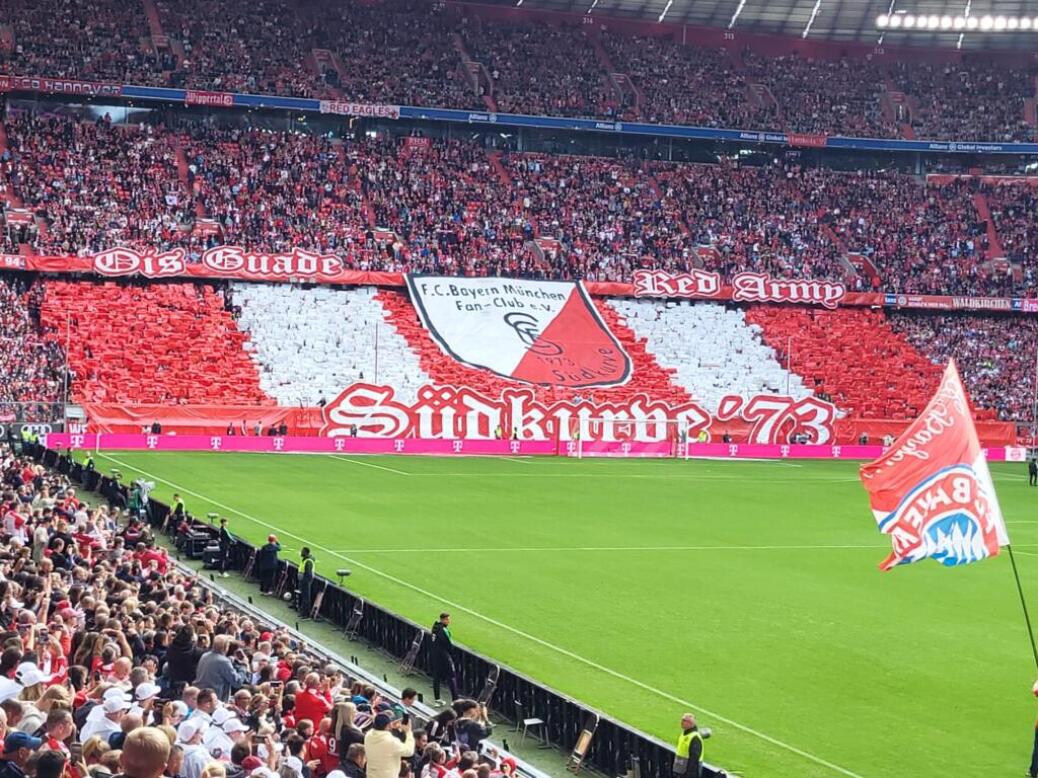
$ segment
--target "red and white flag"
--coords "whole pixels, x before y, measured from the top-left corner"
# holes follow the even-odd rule
[[[938,391],[923,412],[879,459],[860,468],[860,477],[867,491],[879,529],[891,538],[893,551],[879,566],[884,570],[930,557],[947,566],[970,563],[998,554],[1001,547],[1010,543],[985,456],[981,448],[958,371],[953,360],[947,367]]]
[[[407,275],[411,296],[422,322],[438,346],[451,357],[468,366],[489,370],[507,379],[530,384],[578,387],[604,387],[626,383],[631,373],[631,359],[603,321],[581,283],[497,278],[464,278]]]

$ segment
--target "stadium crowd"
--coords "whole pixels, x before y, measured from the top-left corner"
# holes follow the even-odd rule
[[[967,58],[955,63],[889,62],[864,55],[833,60],[696,47],[667,36],[647,38],[570,24],[518,18],[505,22],[484,17],[480,10],[412,0],[387,0],[376,7],[358,0],[334,4],[296,4],[275,0],[242,4],[231,0],[157,0],[155,19],[149,21],[144,5],[95,0],[85,2],[8,0],[0,8],[0,29],[9,28],[9,43],[0,35],[0,69],[11,73],[214,90],[260,92],[388,104],[402,104],[486,110],[489,96],[501,111],[820,133],[899,137],[899,124],[911,124],[917,137],[966,140],[1032,140],[1036,128],[1025,119],[1024,100],[1035,95],[1033,68]],[[904,92],[908,109],[897,122],[885,93]],[[469,70],[484,67],[489,79],[473,78]]]
[[[53,420],[55,406],[64,401],[65,354],[59,344],[44,335],[39,322],[39,310],[43,294],[42,285],[30,285],[25,279],[0,277],[0,423],[16,420],[33,422]]]
[[[1035,393],[1035,356],[1038,351],[1038,321],[1031,317],[1014,316],[945,314],[940,315],[899,312],[890,315],[890,321],[895,330],[903,333],[910,343],[935,364],[945,365],[951,357],[955,359],[975,407],[995,409],[1000,420],[1032,419]]]
[[[266,626],[230,608],[219,606],[193,576],[179,571],[136,514],[142,504],[133,497],[128,511],[83,501],[65,476],[52,474],[0,442],[0,508],[4,540],[0,553],[0,774],[14,778],[108,778],[116,773],[131,778],[409,778],[486,778],[513,773],[516,764],[506,757],[493,767],[477,754],[490,729],[483,706],[458,698],[419,730],[413,721],[414,690],[405,690],[399,703],[383,698],[375,688],[350,678],[306,652],[287,631]]]
[[[782,162],[750,167],[724,160],[717,165],[687,165],[589,157],[495,152],[475,141],[377,135],[340,141],[307,134],[197,126],[176,132],[150,126],[115,126],[106,121],[80,123],[71,118],[18,113],[6,121],[8,148],[0,160],[0,186],[36,215],[30,230],[6,230],[8,251],[18,253],[24,245],[41,254],[91,254],[117,245],[163,250],[182,247],[196,260],[205,248],[222,243],[265,252],[301,249],[336,253],[355,269],[622,281],[639,267],[683,272],[702,265],[727,277],[744,270],[766,271],[776,276],[839,280],[853,290],[882,289],[910,293],[1002,295],[1021,291],[1024,280],[989,262],[988,235],[973,201],[975,182],[927,183],[897,172],[843,172]],[[1033,268],[1027,190],[1012,188],[1014,200],[992,196],[995,225],[1005,229],[1015,262]],[[876,279],[856,270],[847,256],[860,253],[877,267]]]

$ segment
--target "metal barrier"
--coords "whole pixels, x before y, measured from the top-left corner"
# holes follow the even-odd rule
[[[662,741],[633,729],[508,667],[495,662],[468,649],[455,646],[455,656],[459,686],[465,694],[476,698],[492,671],[496,674],[496,684],[489,707],[507,719],[512,718],[514,702],[518,702],[525,713],[543,720],[543,736],[549,742],[568,752],[582,742],[581,736],[590,715],[598,720],[581,763],[608,775],[617,776],[631,772],[638,778],[670,778],[675,749]],[[319,611],[322,618],[354,633],[358,638],[400,659],[406,657],[418,633],[429,634],[425,628],[360,597],[328,579],[317,576],[313,592],[325,591]],[[67,454],[37,447],[36,455],[46,465],[65,473],[91,491],[97,492],[113,503],[126,505],[128,487],[111,477],[85,470]],[[237,537],[231,553],[231,566],[237,570],[244,570],[257,549]],[[153,527],[162,527],[170,510],[164,503],[150,499],[148,520]],[[414,668],[431,676],[430,640],[423,640],[414,661]],[[298,566],[282,559],[278,579],[283,575],[286,588],[295,590],[298,578]],[[721,778],[727,775],[721,768],[703,764],[702,778]],[[190,517],[198,531],[212,532],[214,539],[218,530],[207,522]],[[364,613],[359,621],[351,620],[359,603]]]

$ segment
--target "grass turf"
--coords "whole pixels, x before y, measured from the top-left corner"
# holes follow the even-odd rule
[[[987,774],[1023,774],[1031,743],[1033,665],[1007,556],[952,570],[929,562],[883,574],[876,568],[889,546],[876,530],[853,463],[752,462],[304,456],[212,453],[111,453],[98,457],[98,466],[152,477],[162,499],[178,489],[195,515],[215,510],[229,517],[232,532],[256,542],[275,530],[287,548],[314,547],[320,573],[351,566],[350,589],[425,625],[443,608],[453,611],[456,640],[669,742],[684,709],[692,709],[715,732],[706,749],[707,760],[748,776],[921,776],[955,774],[964,766]],[[1029,510],[1038,490],[1028,491],[1024,466],[992,467],[1027,591],[1038,591],[1038,526]]]

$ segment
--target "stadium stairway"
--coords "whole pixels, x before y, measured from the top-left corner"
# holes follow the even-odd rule
[[[210,285],[186,283],[127,285],[111,282],[84,282],[46,281],[40,320],[52,339],[65,344],[67,322],[70,329],[69,365],[75,374],[72,393],[77,401],[100,402],[218,405],[229,404],[272,404],[261,388],[258,371],[244,349],[248,337],[238,329],[219,292]]]
[[[746,397],[762,394],[788,394],[800,399],[811,394],[800,377],[784,369],[776,358],[775,350],[764,344],[759,326],[747,322],[745,311],[710,302],[695,303],[640,299],[613,299],[606,304],[616,312],[620,322],[635,333],[654,357],[655,361],[671,374],[672,380],[684,389],[707,410],[714,411],[724,396],[734,394]]]
[[[317,405],[322,398],[330,403],[343,389],[356,382],[392,385],[398,399],[410,403],[414,401],[418,387],[429,381],[408,343],[385,321],[386,314],[376,295],[376,288],[342,289],[335,287],[300,288],[284,285],[234,283],[231,287],[231,301],[240,311],[237,324],[250,336],[245,347],[258,367],[262,389],[282,405]]]
[[[775,305],[758,305],[747,309],[746,322],[760,326],[764,342],[784,355],[788,347],[791,352],[790,366],[793,372],[803,377],[805,385],[817,394],[826,392],[840,409],[867,419],[911,419],[925,407],[939,382],[941,370],[922,355],[903,336],[892,329],[885,315],[879,311],[845,308],[832,311]]]
[[[988,202],[986,196],[981,192],[972,193],[972,199],[978,215],[979,219],[985,223],[986,227],[986,236],[988,240],[989,247],[988,254],[988,258],[1000,258],[1005,257],[1005,252],[999,238],[998,231],[991,214]]]

